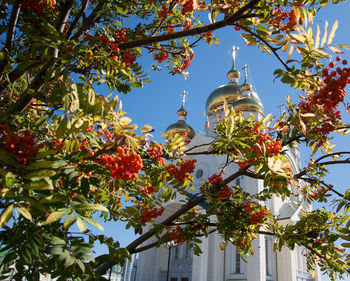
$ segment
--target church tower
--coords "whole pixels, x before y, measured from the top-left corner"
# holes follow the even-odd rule
[[[254,255],[246,256],[248,263],[244,262],[235,247],[230,244],[223,250],[219,249],[222,239],[218,233],[214,232],[207,237],[202,238],[201,248],[202,254],[196,257],[185,244],[159,247],[142,252],[139,257],[136,277],[136,281],[258,281],[320,281],[319,273],[312,275],[307,271],[303,248],[297,247],[292,251],[286,248],[279,252],[273,252],[273,237],[259,234],[258,239],[253,241]],[[232,67],[227,74],[228,83],[217,88],[208,96],[206,103],[207,120],[204,134],[199,131],[195,134],[193,128],[186,123],[185,97],[187,92],[182,93],[182,107],[177,111],[178,121],[167,128],[165,132],[169,134],[186,133],[188,137],[187,147],[193,152],[203,152],[208,150],[210,144],[216,137],[214,129],[218,121],[223,115],[223,107],[225,103],[248,118],[252,113],[257,119],[264,117],[264,108],[259,96],[248,81],[247,66],[244,67],[244,83],[239,83],[241,73],[236,67],[236,55],[239,48],[233,47],[232,52]],[[225,178],[237,171],[238,167],[235,163],[226,167],[226,158],[222,156],[206,154],[197,154],[186,159],[197,159],[196,168],[192,175],[194,179],[194,193],[198,192],[203,180],[207,180],[211,175],[220,173]],[[282,201],[278,196],[273,196],[266,204],[276,219],[283,224],[293,224],[298,220],[301,210],[312,208],[296,196]],[[239,185],[244,191],[252,194],[260,192],[264,188],[263,181],[242,176],[236,179],[235,185]],[[286,147],[286,156],[294,173],[299,172],[300,160],[298,149]],[[181,206],[181,197],[165,206],[164,218],[171,214]],[[148,244],[156,241],[147,241]]]

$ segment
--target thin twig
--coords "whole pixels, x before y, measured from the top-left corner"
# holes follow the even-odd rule
[[[15,0],[12,7],[12,10],[10,18],[9,23],[6,40],[4,48],[5,54],[5,58],[1,61],[0,66],[0,74],[2,78],[2,73],[4,70],[7,64],[6,62],[8,59],[9,54],[11,49],[14,37],[15,30],[18,19],[20,8],[20,6],[21,0]]]
[[[98,16],[96,16],[102,9],[105,3],[104,1],[100,1],[92,12],[83,22],[81,27],[80,28],[72,38],[72,40],[78,41],[82,40],[81,39],[87,31],[91,29],[97,22],[100,17]]]
[[[85,11],[89,2],[88,0],[84,0],[82,4],[81,8],[78,13],[75,17],[68,30],[67,34],[67,38],[71,38],[70,37],[74,29],[79,21],[80,17],[81,18]]]
[[[257,34],[250,30],[244,26],[239,24],[236,24],[234,25],[244,30],[257,38],[265,44],[273,53],[276,57],[282,64],[287,70],[287,71],[291,71],[291,69],[283,60],[279,55],[276,50],[278,50],[277,49],[271,46],[267,41]]]

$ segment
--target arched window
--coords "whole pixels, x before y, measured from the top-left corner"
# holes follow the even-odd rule
[[[195,175],[197,179],[198,179],[202,178],[203,174],[204,173],[202,169],[199,169],[197,170]]]
[[[241,257],[239,253],[237,248],[235,248],[235,272],[236,274],[241,273]]]
[[[174,259],[178,259],[179,257],[179,246],[175,246],[174,253]]]
[[[239,185],[240,187],[241,182],[240,178],[237,178],[236,181],[236,186]]]

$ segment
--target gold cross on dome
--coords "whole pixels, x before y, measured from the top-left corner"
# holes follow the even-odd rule
[[[228,52],[232,54],[232,57],[234,61],[236,58],[236,54],[239,49],[239,47],[235,46],[233,46],[231,51]]]
[[[184,108],[186,97],[188,94],[188,92],[184,90],[183,93],[180,94],[181,97],[182,95],[182,107]]]
[[[242,69],[244,69],[245,75],[245,79],[247,82],[247,76],[248,68],[251,66],[248,65],[246,63]]]

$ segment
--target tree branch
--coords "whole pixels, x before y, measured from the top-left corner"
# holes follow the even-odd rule
[[[42,87],[44,83],[43,76],[46,72],[50,65],[46,65],[37,75],[32,82],[16,102],[10,106],[6,113],[7,117],[8,117],[17,112],[21,112],[29,105],[33,98],[28,92],[28,90],[32,89],[36,91]]]
[[[6,66],[9,54],[12,46],[15,30],[16,25],[18,20],[19,13],[21,0],[15,0],[12,7],[12,10],[10,18],[9,23],[6,40],[4,48],[5,54],[5,58],[1,61],[0,66],[0,74],[2,78],[2,73],[4,70]]]
[[[71,38],[73,39],[71,40],[80,41],[86,32],[91,29],[94,24],[98,22],[99,16],[96,17],[97,13],[101,11],[103,7],[105,2],[104,1],[100,1],[90,15],[83,21],[82,25],[75,35]]]
[[[244,14],[247,11],[254,8],[261,0],[251,0],[248,4],[241,8],[234,14],[220,21],[201,27],[197,27],[192,29],[176,32],[170,34],[166,34],[153,37],[149,37],[141,39],[131,41],[119,44],[119,49],[123,50],[142,46],[151,44],[175,39],[185,37],[197,35],[222,28],[229,25],[232,25],[232,23],[240,19]]]
[[[272,51],[275,56],[282,64],[286,69],[288,71],[292,70],[290,68],[283,60],[279,55],[276,50],[276,48],[272,47],[267,41],[257,34],[250,30],[244,26],[239,24],[236,24],[234,25],[244,30],[257,38],[261,41]]]
[[[160,224],[164,225],[168,225],[185,213],[202,202],[206,200],[206,196],[202,195],[194,200],[191,200],[167,218],[160,223]],[[126,247],[129,253],[134,253],[138,246],[152,237],[156,234],[156,228],[152,228],[147,232],[142,235],[135,240]],[[99,275],[103,275],[107,270],[117,263],[119,257],[114,257],[114,258],[98,267],[94,272]],[[219,188],[224,186],[243,174],[250,166],[246,166],[245,168],[233,174],[225,179],[222,184],[214,186],[214,188]]]
[[[84,0],[82,4],[81,8],[71,24],[67,33],[67,38],[70,38],[71,35],[80,18],[81,18],[85,11],[89,2],[88,0]]]

